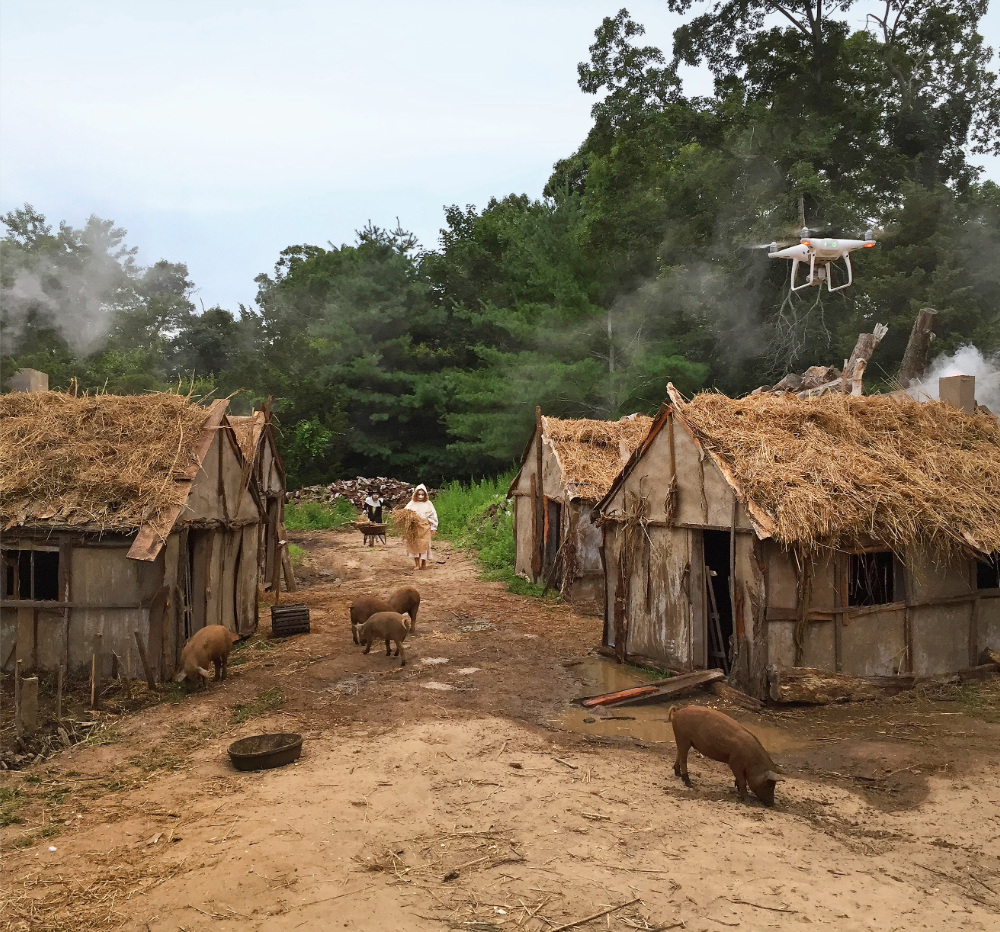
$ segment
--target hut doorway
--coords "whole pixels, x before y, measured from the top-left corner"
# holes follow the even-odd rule
[[[705,530],[703,536],[706,587],[705,610],[705,642],[707,646],[708,666],[721,668],[728,674],[732,660],[734,625],[729,583],[731,572],[730,550],[731,541],[729,532]]]
[[[558,558],[562,542],[561,538],[562,506],[560,502],[550,499],[546,499],[543,560],[543,577],[548,578],[552,570],[553,565]],[[561,584],[561,571],[557,569],[553,582],[557,589]]]
[[[187,532],[185,572],[182,587],[183,596],[184,630],[185,639],[189,638],[208,623],[208,601],[212,553],[215,535],[213,530],[192,529]]]

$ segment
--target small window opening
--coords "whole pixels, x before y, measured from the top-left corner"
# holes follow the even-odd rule
[[[895,559],[890,550],[870,553],[851,554],[848,593],[848,606],[870,606],[890,603],[895,601]]]
[[[23,550],[6,550],[3,554],[3,598],[8,599],[45,601],[59,601],[59,551]]]
[[[986,561],[979,561],[977,564],[977,590],[995,589],[1000,588],[1000,550],[989,556]]]

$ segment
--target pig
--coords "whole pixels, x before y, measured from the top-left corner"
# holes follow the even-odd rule
[[[688,752],[692,746],[708,758],[728,764],[733,772],[740,801],[747,801],[747,786],[765,806],[773,806],[775,784],[780,781],[779,770],[759,741],[749,730],[722,712],[709,708],[691,705],[681,708],[671,707],[667,716],[673,727],[677,752],[673,771],[690,787],[687,765]]]
[[[410,621],[397,612],[376,612],[361,626],[359,634],[361,643],[366,644],[363,654],[369,654],[373,641],[385,639],[386,656],[390,656],[390,640],[395,642],[396,646],[395,655],[401,657],[401,666],[405,666],[405,652],[402,645],[409,629]]]
[[[410,619],[409,634],[415,634],[416,620],[421,598],[419,591],[411,587],[404,587],[397,590],[390,595],[388,601],[392,610],[400,614],[408,614]]]
[[[215,664],[215,680],[225,680],[229,654],[233,643],[239,639],[238,635],[221,625],[208,625],[196,632],[187,642],[181,653],[180,670],[174,678],[178,683],[187,680],[187,684],[198,683],[203,689],[211,674],[209,664]]]
[[[353,640],[355,644],[360,644],[358,630],[373,614],[381,612],[393,612],[397,610],[385,600],[375,596],[360,596],[350,605],[350,617]]]

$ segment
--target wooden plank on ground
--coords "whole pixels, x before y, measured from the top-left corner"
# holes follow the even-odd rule
[[[582,702],[585,707],[621,705],[658,701],[662,699],[672,697],[716,681],[724,679],[725,674],[721,670],[712,669],[687,673],[624,690],[585,698]]]

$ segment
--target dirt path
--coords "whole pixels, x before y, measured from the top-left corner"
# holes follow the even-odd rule
[[[610,907],[631,904],[580,929],[995,929],[1000,910],[1000,692],[994,687],[935,700],[924,698],[822,710],[740,715],[790,771],[773,810],[737,802],[728,770],[694,755],[690,790],[674,779],[665,708],[582,714],[568,700],[599,689],[598,680],[629,675],[587,654],[599,640],[600,621],[478,581],[467,559],[445,548],[427,573],[412,573],[395,540],[385,550],[364,550],[352,535],[320,532],[295,536],[306,552],[301,599],[312,607],[313,634],[280,642],[255,640],[235,654],[230,679],[202,693],[158,704],[102,732],[97,746],[78,746],[28,770],[0,777],[15,822],[3,829],[0,929],[268,930],[383,929],[552,930]],[[403,584],[417,585],[424,596],[406,667],[376,651],[365,657],[351,641],[346,605],[359,593],[384,593]],[[234,772],[224,753],[232,739],[264,730],[298,731],[305,736],[303,757],[294,767],[254,774]]]

